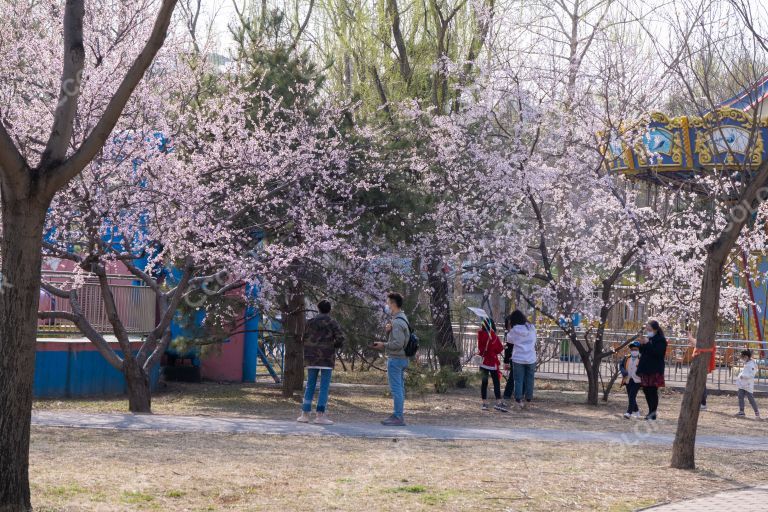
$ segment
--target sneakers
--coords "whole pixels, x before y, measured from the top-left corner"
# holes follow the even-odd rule
[[[516,401],[515,405],[518,410],[522,410],[525,408],[525,404],[521,401]]]
[[[700,407],[700,411],[706,411],[708,410],[707,405],[701,405]]]
[[[740,411],[734,416],[739,417],[745,417],[745,415],[744,411]]]
[[[327,417],[326,413],[317,413],[314,421],[311,421],[312,423],[320,425],[331,425],[335,423]],[[310,423],[310,414],[302,411],[301,415],[295,420],[300,423]]]
[[[648,420],[653,421],[657,420],[657,413],[655,412],[651,413],[649,413],[649,414],[645,416],[645,420]]]
[[[316,414],[316,416],[313,423],[315,424],[322,425],[331,425],[335,423],[327,417],[326,413],[320,412]]]
[[[641,418],[641,413],[638,411],[635,412],[631,414],[633,415],[630,415],[634,418],[638,418],[637,419]]]
[[[630,419],[632,416],[632,414],[628,412],[625,412],[623,415],[624,418],[626,419]]]
[[[508,412],[508,408],[505,406],[507,405],[502,402],[498,402],[494,407],[494,409],[500,412],[504,412],[504,413]]]
[[[392,415],[388,418],[382,421],[381,422],[382,425],[387,426],[405,426],[405,423],[403,418]]]
[[[481,410],[484,412],[490,411],[488,405],[484,403],[482,406]]]

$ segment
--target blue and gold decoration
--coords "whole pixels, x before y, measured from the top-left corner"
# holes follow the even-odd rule
[[[661,113],[655,112],[644,122],[625,127],[620,132],[612,132],[605,148],[606,165],[610,170],[624,173],[638,179],[659,182],[689,180],[705,170],[740,171],[755,169],[768,157],[768,119],[757,119],[753,111],[745,111],[729,107],[720,107],[700,117],[688,116],[670,118]]]

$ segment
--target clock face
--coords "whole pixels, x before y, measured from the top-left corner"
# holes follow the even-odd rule
[[[712,130],[709,135],[713,145],[717,154],[732,152],[742,154],[746,154],[750,144],[750,132],[742,128],[733,126],[722,126]]]
[[[644,135],[643,140],[644,144],[649,153],[671,155],[672,151],[672,135],[669,131],[657,128],[652,128]]]
[[[623,153],[623,148],[621,140],[618,134],[614,131],[611,136],[609,143],[609,148],[611,153],[613,157],[621,157]]]

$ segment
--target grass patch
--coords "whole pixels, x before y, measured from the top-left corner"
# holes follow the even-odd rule
[[[171,490],[167,491],[165,495],[170,498],[179,498],[184,497],[186,493],[182,491],[173,489],[175,490]]]
[[[138,491],[127,491],[122,493],[121,499],[124,503],[131,504],[145,504],[153,502],[156,499],[152,495]]]
[[[86,489],[75,483],[69,484],[50,488],[45,491],[49,495],[58,497],[67,498],[71,497],[88,492]]]
[[[401,486],[393,488],[387,489],[386,488],[385,492],[392,493],[397,493],[418,494],[427,492],[427,490],[424,486],[420,485],[409,485],[407,486]]]
[[[442,491],[438,491],[426,493],[420,497],[421,502],[427,505],[432,506],[444,505],[451,499],[460,495],[459,491],[447,490]]]

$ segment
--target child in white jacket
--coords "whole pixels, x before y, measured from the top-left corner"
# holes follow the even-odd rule
[[[737,378],[739,409],[737,416],[741,417],[745,416],[744,407],[745,409],[745,395],[754,411],[756,418],[760,419],[760,416],[756,402],[753,395],[754,389],[754,382],[758,368],[756,363],[752,358],[752,351],[748,349],[741,351],[743,367]]]

